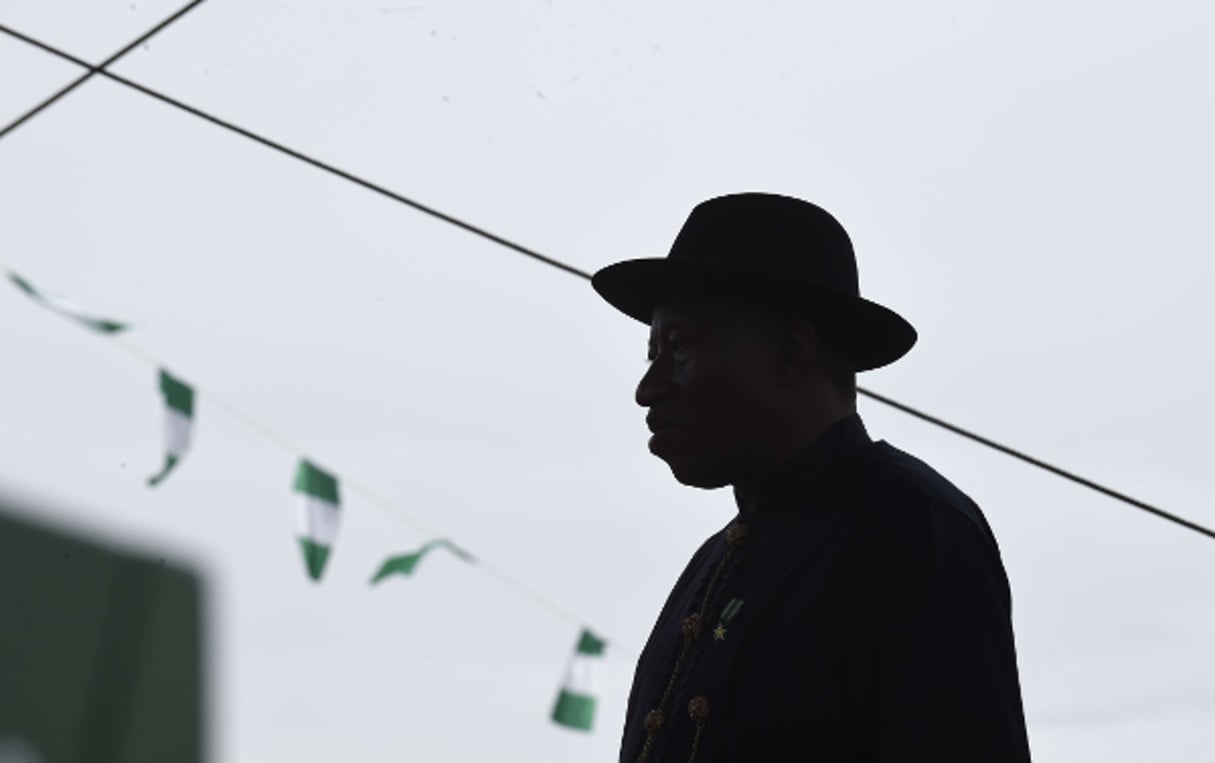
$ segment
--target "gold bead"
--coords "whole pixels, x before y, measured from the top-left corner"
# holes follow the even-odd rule
[[[683,637],[685,641],[692,641],[699,635],[702,624],[702,616],[698,613],[692,613],[683,620],[681,625]]]
[[[737,547],[744,543],[748,536],[748,529],[745,525],[738,523],[734,523],[727,528],[726,537],[727,542],[730,547]]]
[[[663,724],[664,718],[662,711],[659,709],[652,709],[646,716],[644,720],[643,726],[647,733],[653,733],[659,730]]]
[[[709,701],[707,696],[702,695],[693,698],[689,702],[688,708],[690,717],[694,722],[699,723],[703,722],[707,717],[709,713]]]

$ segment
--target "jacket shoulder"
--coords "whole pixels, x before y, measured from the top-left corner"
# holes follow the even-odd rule
[[[880,504],[893,508],[905,509],[934,506],[944,508],[945,514],[964,518],[975,525],[994,542],[991,529],[982,511],[974,500],[929,464],[881,439],[872,443],[862,451],[858,459],[859,479],[864,484],[864,492]]]

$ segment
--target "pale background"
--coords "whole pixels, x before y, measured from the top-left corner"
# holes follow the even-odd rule
[[[732,517],[732,494],[683,488],[644,447],[648,433],[631,395],[644,365],[646,329],[606,306],[585,281],[470,235],[98,77],[0,142],[0,259],[36,283],[138,327],[128,338],[201,389],[194,450],[158,491],[143,484],[163,458],[156,371],[7,287],[0,289],[0,488],[34,497],[93,536],[173,551],[207,574],[212,645],[211,749],[214,762],[614,760],[634,658],[676,576],[698,543]],[[1214,364],[1210,350],[1215,103],[1215,5],[1197,2],[472,2],[424,3],[210,0],[114,66],[114,71],[587,271],[626,257],[662,256],[693,203],[719,193],[759,189],[809,197],[833,211],[854,236],[865,295],[899,310],[920,329],[920,344],[897,365],[860,376],[861,384],[1210,526]],[[1208,760],[1215,736],[1215,542],[861,397],[859,410],[872,435],[924,458],[980,503],[998,536],[1011,583],[1024,699],[1035,760],[1121,763]],[[290,483],[296,456],[215,407],[208,392],[246,412],[343,477],[358,481],[577,618],[565,620],[490,574],[436,551],[411,579],[366,584],[384,556],[418,547],[429,535],[347,489],[343,529],[321,585],[308,581],[294,537]],[[178,8],[170,0],[1,0],[0,22],[98,62]],[[614,642],[603,665],[600,714],[591,735],[559,728],[547,719],[581,620]],[[0,125],[78,75],[77,67],[0,36]]]

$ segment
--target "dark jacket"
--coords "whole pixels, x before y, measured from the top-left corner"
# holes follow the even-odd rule
[[[684,761],[732,763],[802,761],[820,763],[1023,763],[1030,760],[1016,663],[1009,588],[996,541],[979,507],[931,467],[882,441],[871,441],[858,415],[851,413],[765,480],[755,509],[739,515],[700,547],[675,585],[639,659],[627,711],[620,760],[653,762]]]

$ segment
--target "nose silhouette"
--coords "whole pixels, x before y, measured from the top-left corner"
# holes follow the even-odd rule
[[[651,407],[669,393],[672,387],[671,381],[664,368],[665,364],[661,356],[650,364],[640,380],[636,389],[635,396],[636,403],[643,407]]]

